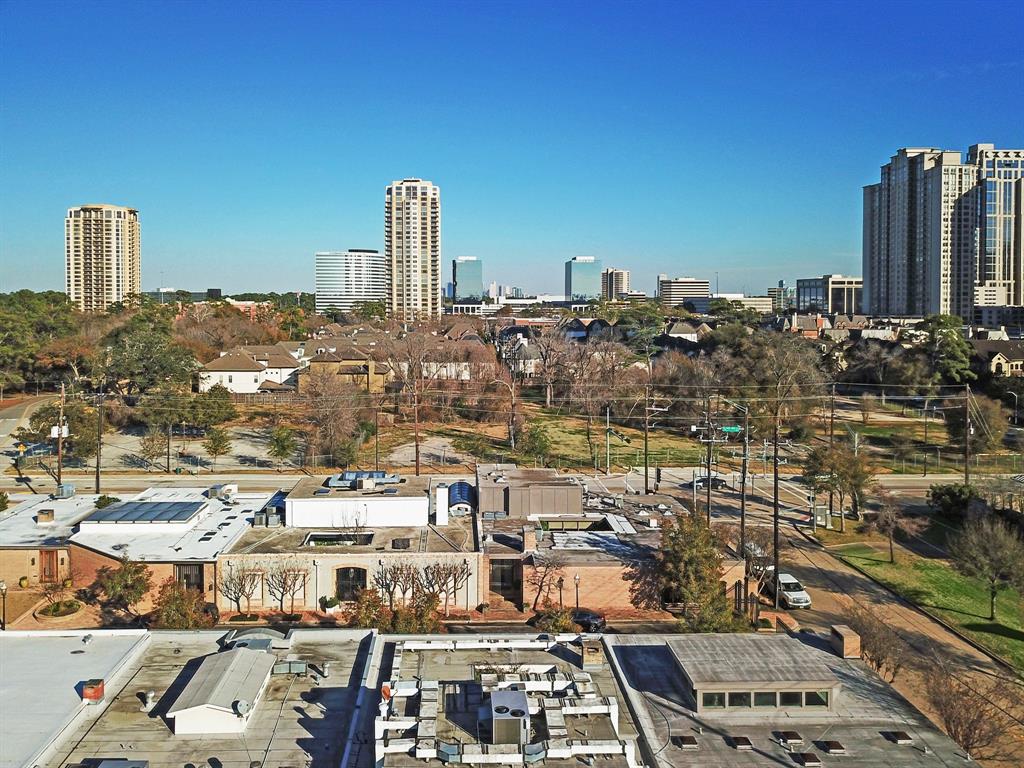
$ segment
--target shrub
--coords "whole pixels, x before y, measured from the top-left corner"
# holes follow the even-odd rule
[[[572,632],[576,629],[570,608],[561,608],[546,600],[541,609],[537,614],[535,624],[537,628],[544,632],[555,634]]]

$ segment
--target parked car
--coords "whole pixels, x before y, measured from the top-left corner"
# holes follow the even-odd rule
[[[800,582],[793,575],[780,571],[778,578],[780,591],[779,600],[780,604],[789,609],[801,608],[810,609],[812,605],[811,597]],[[764,586],[766,592],[774,598],[775,594],[775,580],[773,576],[774,567],[768,567],[766,571]]]
[[[709,480],[707,476],[696,477],[684,486],[688,488],[692,488],[703,489],[707,487]],[[728,488],[728,483],[724,478],[716,476],[710,477],[710,485],[713,490],[720,490]]]
[[[584,632],[593,633],[604,632],[607,627],[607,622],[605,616],[595,611],[588,609],[583,608],[572,611],[572,617],[574,622],[581,627]]]

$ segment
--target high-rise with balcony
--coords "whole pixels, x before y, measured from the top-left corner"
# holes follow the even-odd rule
[[[387,303],[389,295],[388,265],[385,256],[376,250],[364,249],[350,249],[346,251],[319,252],[315,254],[315,304],[318,314],[332,310],[346,312],[351,311],[359,305],[374,302]]]
[[[482,261],[476,257],[468,256],[455,258],[452,264],[453,286],[453,301],[480,301],[484,296],[482,273]]]
[[[394,182],[386,188],[385,211],[385,255],[390,274],[388,309],[390,315],[402,319],[415,319],[439,317],[443,309],[443,292],[441,262],[440,189],[431,182],[414,178]]]
[[[613,268],[606,268],[601,273],[601,286],[602,298],[609,300],[617,300],[624,294],[630,293],[630,271]]]
[[[70,300],[83,312],[103,312],[113,303],[123,301],[128,295],[141,293],[141,266],[140,233],[138,211],[127,207],[103,204],[91,204],[68,209],[65,222],[66,292]]]
[[[974,305],[1024,304],[1024,250],[1022,201],[1024,193],[1024,150],[996,149],[992,143],[971,145],[966,163],[960,152],[921,147],[901,149],[881,170],[881,182],[864,187],[863,247],[864,307],[869,314],[920,315],[939,313],[971,318]]]

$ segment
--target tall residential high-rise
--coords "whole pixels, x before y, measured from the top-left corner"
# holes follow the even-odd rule
[[[482,261],[476,257],[464,256],[452,260],[452,281],[454,286],[453,297],[454,301],[480,301],[484,296],[482,269]]]
[[[830,314],[860,314],[862,310],[863,279],[859,277],[849,277],[841,275],[825,275],[817,278],[798,279],[796,283],[796,310],[801,313],[816,312]]]
[[[623,294],[627,294],[630,290],[630,271],[613,268],[606,268],[601,273],[601,294],[603,299],[610,300],[616,300]]]
[[[658,297],[661,302],[669,306],[679,306],[691,299],[710,299],[710,281],[690,277],[670,278],[659,275],[658,286]]]
[[[141,255],[138,210],[126,207],[103,204],[92,204],[68,209],[65,221],[66,291],[69,298],[80,310],[87,312],[103,312],[113,303],[123,301],[128,295],[141,293]]]
[[[565,298],[570,301],[579,300],[598,299],[602,296],[601,261],[594,257],[586,256],[576,256],[565,263]]]
[[[372,302],[387,302],[389,297],[388,263],[384,255],[377,250],[365,249],[350,249],[346,251],[316,252],[315,257],[315,308],[318,313],[334,310],[348,312],[360,304]]]
[[[1024,304],[1024,150],[998,150],[991,143],[970,146],[966,164],[960,152],[928,148],[902,148],[881,170],[881,182],[864,187],[863,245],[864,307],[869,314],[920,315],[945,312],[970,319],[975,304]]]
[[[441,256],[440,189],[431,182],[415,178],[392,182],[386,189],[385,210],[385,255],[390,271],[388,310],[391,316],[406,319],[439,317],[443,311]]]

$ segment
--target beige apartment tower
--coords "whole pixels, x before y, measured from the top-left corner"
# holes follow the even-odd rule
[[[606,300],[618,300],[622,295],[630,293],[630,271],[613,268],[606,268],[601,273],[601,282],[602,298]]]
[[[141,259],[138,211],[127,207],[103,204],[94,204],[68,209],[65,221],[66,291],[69,298],[82,312],[103,312],[113,303],[123,301],[128,295],[141,293]]]
[[[390,316],[409,320],[441,317],[443,309],[443,294],[441,262],[440,189],[431,182],[414,178],[394,182],[386,188],[385,211],[385,259],[390,271],[388,308]]]

